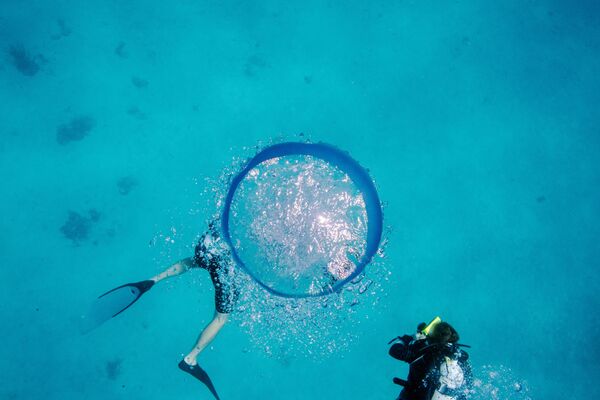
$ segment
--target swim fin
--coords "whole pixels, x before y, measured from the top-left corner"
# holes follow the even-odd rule
[[[178,365],[181,370],[185,372],[190,374],[204,384],[205,384],[217,400],[220,400],[215,388],[210,378],[206,372],[197,364],[192,366],[186,363],[184,359]]]
[[[106,321],[116,316],[128,308],[134,303],[156,283],[152,279],[138,282],[125,284],[115,288],[103,294],[97,298],[91,306],[89,311],[82,319],[83,324],[81,328],[82,333],[87,333],[96,328]]]

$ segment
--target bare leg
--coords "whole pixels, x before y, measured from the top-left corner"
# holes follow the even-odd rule
[[[213,318],[210,323],[206,326],[200,334],[195,345],[190,352],[184,359],[189,366],[197,365],[197,358],[207,345],[211,343],[227,321],[230,314],[215,312]],[[151,278],[154,282],[158,282],[162,280],[181,275],[197,265],[191,257],[180,260],[161,273]]]
[[[156,283],[162,280],[183,274],[196,265],[192,257],[188,257],[177,262],[173,264],[163,272],[155,276],[150,279]]]
[[[187,364],[192,366],[197,364],[197,357],[209,343],[211,343],[221,329],[228,320],[229,314],[220,313],[216,311],[215,312],[213,319],[204,329],[199,336],[196,344],[190,352],[184,359]]]

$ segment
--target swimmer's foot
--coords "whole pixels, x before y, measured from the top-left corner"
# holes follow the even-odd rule
[[[206,372],[197,364],[192,365],[188,364],[184,359],[178,365],[181,370],[191,375],[207,386],[207,387],[215,397],[217,400],[221,400],[220,399],[212,382],[210,378]]]

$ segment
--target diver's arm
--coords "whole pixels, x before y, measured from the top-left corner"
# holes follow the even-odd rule
[[[406,353],[407,347],[404,343],[395,343],[390,347],[389,351],[389,355],[394,358],[403,361],[405,361],[406,357]]]
[[[409,345],[413,337],[409,335],[405,335],[397,338],[399,341],[391,346],[389,350],[389,355],[394,358],[403,361],[407,361],[409,354]]]
[[[426,341],[421,339],[411,340],[412,336],[406,335],[401,338],[401,342],[395,344],[390,347],[389,351],[389,355],[396,359],[410,363],[415,360],[418,356],[419,351],[423,349],[426,345]]]
[[[196,267],[197,265],[193,257],[188,257],[177,262],[173,264],[168,268],[166,270],[150,279],[156,283],[164,279],[167,279],[176,276],[180,275],[186,272],[191,268]]]

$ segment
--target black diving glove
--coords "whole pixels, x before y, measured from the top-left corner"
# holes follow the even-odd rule
[[[399,336],[395,338],[394,338],[388,342],[388,345],[390,345],[395,342],[399,341],[403,342],[404,345],[407,345],[414,339],[413,336],[407,335],[402,335],[404,336]]]
[[[413,341],[414,337],[410,335],[406,335],[397,338],[398,342],[393,344],[392,345],[389,350],[389,355],[394,358],[402,361],[407,362],[412,358],[413,354],[412,346],[410,345]]]

